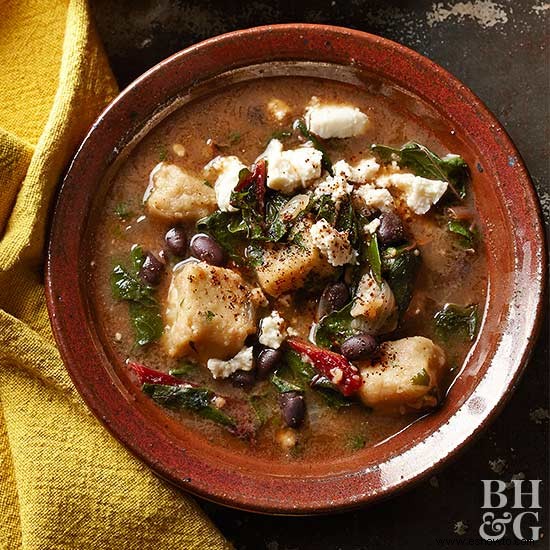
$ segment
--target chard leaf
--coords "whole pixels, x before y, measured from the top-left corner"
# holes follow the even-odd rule
[[[170,375],[175,377],[188,375],[197,369],[197,365],[190,362],[182,361],[179,366],[175,368],[168,371]]]
[[[448,230],[456,235],[458,243],[464,248],[469,249],[475,249],[475,244],[477,236],[477,231],[469,225],[467,225],[462,222],[458,220],[450,220],[448,223]]]
[[[258,267],[264,264],[264,250],[260,247],[256,245],[251,245],[247,247],[246,252],[247,263],[252,267]]]
[[[110,278],[112,293],[115,299],[128,301],[130,318],[134,331],[136,345],[143,346],[156,340],[163,334],[163,324],[159,306],[153,295],[153,289],[142,282],[137,275],[145,257],[140,246],[132,248],[130,255],[130,269],[126,269],[118,263],[113,269]]]
[[[305,123],[302,119],[299,119],[294,122],[295,127],[299,130],[302,135],[312,143],[314,148],[318,149],[322,154],[322,166],[332,177],[334,174],[331,161],[325,149],[321,144],[318,138],[309,131]]]
[[[344,340],[354,335],[357,331],[352,328],[352,324],[354,320],[350,313],[354,302],[350,302],[340,310],[331,313],[323,317],[318,324],[315,331],[315,342],[318,346],[331,349],[335,346],[341,345]]]
[[[469,167],[461,156],[452,155],[441,158],[423,145],[413,141],[405,144],[399,149],[377,144],[372,145],[371,149],[383,163],[388,163],[394,160],[403,168],[409,169],[417,176],[448,182],[450,188],[457,198],[461,199],[465,198],[470,177]]]
[[[112,271],[110,279],[112,293],[114,298],[120,300],[126,300],[138,302],[151,296],[152,289],[145,285],[121,265],[117,264]]]
[[[121,220],[125,220],[133,216],[134,214],[131,208],[128,204],[129,203],[121,202],[115,206],[114,211],[115,215]]]
[[[204,232],[214,238],[230,258],[237,263],[242,263],[242,256],[241,252],[245,244],[244,233],[246,230],[246,225],[241,225],[244,223],[239,213],[233,212],[225,212],[217,211],[210,215],[197,221],[196,227],[198,231]]]
[[[174,409],[183,409],[193,411],[201,416],[219,424],[228,427],[235,428],[236,424],[233,419],[211,404],[212,399],[216,395],[210,390],[205,388],[181,386],[172,386],[146,383],[142,387],[143,392],[152,398],[154,401],[163,406]]]
[[[271,377],[271,381],[279,393],[285,393],[293,391],[299,392],[303,392],[304,390],[302,387],[282,377],[279,370],[273,373]]]
[[[372,234],[366,249],[366,256],[372,272],[374,278],[380,286],[383,282],[382,275],[382,269],[380,251],[376,234]]]
[[[316,370],[309,362],[303,361],[299,354],[292,350],[287,350],[285,354],[285,360],[294,378],[301,381],[304,386],[310,386],[325,402],[329,407],[338,408],[352,405],[351,401],[347,399],[337,390],[332,382],[325,377],[320,376]]]
[[[154,300],[148,303],[144,302],[130,302],[129,307],[130,318],[134,331],[136,342],[139,346],[143,346],[159,339],[163,332],[163,323],[162,318],[158,304]]]
[[[478,309],[477,304],[473,304],[466,306],[461,306],[457,304],[447,303],[434,317],[436,332],[440,338],[445,339],[455,336],[472,341],[475,337],[478,327]]]
[[[400,247],[390,247],[384,250],[382,254],[382,269],[385,277],[394,295],[400,312],[404,312],[407,308],[411,300],[414,287],[414,284],[420,263],[420,256],[416,248],[411,249],[409,245],[404,245]]]

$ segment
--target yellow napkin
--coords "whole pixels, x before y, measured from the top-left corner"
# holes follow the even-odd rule
[[[114,440],[87,410],[72,385],[53,342],[45,304],[42,270],[46,225],[56,185],[74,149],[102,107],[116,94],[116,85],[91,24],[86,0],[0,0],[0,511],[0,549],[180,549],[229,548],[228,544],[191,499],[162,481]]]

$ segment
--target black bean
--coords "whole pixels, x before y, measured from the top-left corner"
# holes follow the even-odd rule
[[[343,307],[349,302],[350,298],[349,290],[346,284],[342,282],[336,282],[328,285],[324,290],[319,301],[318,310],[318,317],[319,319],[326,315]]]
[[[372,355],[377,350],[378,346],[376,339],[371,335],[363,333],[351,337],[345,340],[341,346],[341,352],[348,360],[358,360],[365,359]]]
[[[187,237],[185,230],[179,226],[175,226],[168,231],[165,236],[165,242],[170,252],[176,256],[183,257],[186,255],[188,246]]]
[[[270,372],[274,370],[280,363],[282,358],[282,353],[280,349],[264,348],[259,354],[256,363],[257,375],[258,379],[263,380],[267,378]]]
[[[219,266],[223,265],[225,258],[224,252],[220,245],[210,236],[203,234],[198,234],[193,237],[190,244],[190,249],[193,256],[200,260],[215,266]]]
[[[378,235],[378,239],[381,245],[386,246],[393,244],[396,244],[406,239],[404,227],[400,218],[394,211],[389,211],[383,213],[380,217],[380,224],[377,230]]]
[[[292,391],[281,394],[280,399],[280,405],[283,418],[286,425],[292,428],[299,428],[304,421],[306,410],[305,400],[301,394],[297,392]]]
[[[159,284],[162,275],[164,271],[164,264],[150,252],[147,252],[139,272],[139,276],[147,285],[155,286]]]
[[[230,376],[231,382],[233,386],[238,387],[245,389],[249,389],[254,385],[255,381],[255,375],[253,371],[248,371],[238,370]]]

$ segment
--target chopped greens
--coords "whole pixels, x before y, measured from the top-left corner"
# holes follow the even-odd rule
[[[465,161],[459,155],[451,155],[441,158],[425,146],[412,141],[405,144],[399,149],[377,144],[371,145],[371,149],[385,164],[395,160],[401,167],[409,169],[417,176],[448,182],[450,188],[457,198],[464,199],[466,195],[470,174],[469,168]]]
[[[411,382],[413,385],[428,386],[430,385],[430,377],[429,375],[424,368],[411,378]]]
[[[219,424],[228,427],[235,428],[236,424],[234,420],[217,408],[213,406],[211,402],[215,395],[211,390],[204,388],[181,385],[177,386],[145,383],[142,387],[143,392],[149,396],[156,402],[161,405],[175,409],[184,409],[196,412],[201,416]]]
[[[447,339],[453,336],[457,336],[472,341],[475,337],[478,327],[478,309],[477,304],[473,304],[466,306],[461,306],[456,304],[448,303],[440,311],[435,314],[434,319],[437,335],[443,339]]]
[[[134,332],[136,345],[143,346],[159,339],[163,332],[163,324],[159,304],[153,296],[153,289],[142,282],[138,277],[138,273],[144,258],[141,247],[134,247],[131,252],[130,259],[130,269],[126,269],[120,264],[116,264],[111,273],[111,288],[114,299],[129,301],[129,313]]]
[[[398,247],[390,247],[384,250],[382,254],[382,270],[387,281],[394,295],[400,312],[404,312],[407,308],[411,300],[416,276],[420,263],[420,255],[418,249],[409,245],[405,245]]]
[[[244,246],[244,241],[241,229],[238,222],[243,222],[238,213],[217,211],[210,215],[197,221],[197,230],[208,234],[213,237],[231,259],[238,263],[242,263],[242,256],[240,252]]]
[[[474,226],[470,224],[466,224],[458,220],[450,220],[448,223],[448,230],[456,235],[458,243],[464,248],[469,249],[475,249],[475,245],[477,238],[477,232]]]
[[[307,128],[305,122],[301,119],[297,119],[293,125],[299,130],[301,134],[313,144],[313,147],[320,151],[322,154],[322,166],[332,177],[334,174],[332,166],[332,162],[327,153],[324,147],[320,143],[318,138],[311,133]]]
[[[184,361],[177,367],[168,371],[171,376],[184,376],[188,375],[194,371],[197,367],[197,365],[188,361]]]
[[[294,391],[298,392],[302,392],[304,391],[302,387],[298,385],[283,378],[279,371],[280,369],[273,373],[271,377],[271,381],[279,393],[285,393]]]
[[[156,301],[151,301],[150,303],[144,302],[130,302],[129,307],[130,317],[135,334],[136,344],[140,346],[146,345],[159,339],[163,332],[163,322],[159,307]]]
[[[378,241],[376,234],[371,236],[371,237],[366,249],[366,256],[371,269],[372,275],[379,285],[381,285],[383,281],[382,276],[382,268],[380,252]]]
[[[341,345],[343,341],[352,336],[357,332],[352,327],[354,319],[350,314],[354,302],[350,302],[340,310],[330,313],[321,319],[316,328],[315,335],[315,340],[316,344],[327,349],[331,349],[335,346]]]
[[[295,380],[299,380],[301,384],[305,387],[309,386],[323,399],[326,405],[333,408],[338,408],[351,405],[353,403],[344,397],[336,388],[333,383],[324,376],[320,376],[316,370],[309,362],[302,360],[299,354],[291,350],[285,351],[285,360]]]

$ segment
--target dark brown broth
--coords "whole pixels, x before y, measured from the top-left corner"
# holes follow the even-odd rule
[[[115,176],[104,206],[104,215],[95,229],[93,263],[90,274],[97,313],[107,338],[113,341],[121,363],[128,358],[165,372],[179,364],[166,355],[158,343],[142,349],[134,347],[127,305],[112,298],[109,282],[110,271],[116,262],[126,263],[131,245],[138,244],[157,255],[164,245],[163,236],[170,225],[145,217],[141,202],[152,169],[161,160],[172,162],[200,175],[204,165],[217,154],[237,155],[246,163],[251,163],[264,149],[273,132],[288,128],[291,121],[302,114],[311,97],[315,95],[323,100],[354,104],[369,115],[374,124],[365,136],[343,140],[330,140],[327,149],[333,161],[343,158],[352,163],[369,156],[370,143],[399,145],[413,139],[442,154],[450,152],[423,122],[383,96],[370,94],[350,85],[306,77],[267,78],[233,86],[184,106],[160,124],[136,146]],[[255,387],[254,394],[269,394],[265,401],[274,415],[261,431],[255,445],[239,440],[214,424],[191,414],[166,412],[191,429],[197,430],[214,443],[249,452],[265,458],[322,460],[356,451],[363,437],[368,447],[400,431],[415,419],[414,415],[390,416],[369,412],[359,405],[336,411],[323,405],[317,397],[308,394],[308,420],[301,430],[297,450],[288,456],[273,439],[281,427],[275,397],[269,383],[263,382]],[[408,225],[422,252],[423,261],[412,302],[399,329],[391,338],[420,335],[437,340],[433,330],[432,316],[445,302],[478,303],[481,311],[485,299],[486,273],[483,251],[471,256],[456,247],[442,223],[434,213],[410,219]],[[470,347],[470,342],[439,343],[445,349],[452,371],[448,381],[459,371]],[[225,395],[243,396],[243,391],[232,387],[228,381],[213,381],[207,369],[197,369],[192,378]],[[274,122],[267,116],[266,104],[275,97],[284,101],[293,109],[287,125]],[[314,311],[299,314],[288,310],[283,312],[294,327],[302,323],[305,337]],[[124,202],[133,214],[122,222],[115,214],[115,207]],[[162,304],[168,288],[169,277],[165,277],[156,294]],[[172,144],[184,144],[187,153],[182,159],[173,153]],[[472,193],[465,202],[475,216]],[[457,139],[453,153],[464,154]],[[220,149],[215,151],[208,139],[219,145]],[[115,342],[117,332],[122,336],[120,342]]]

